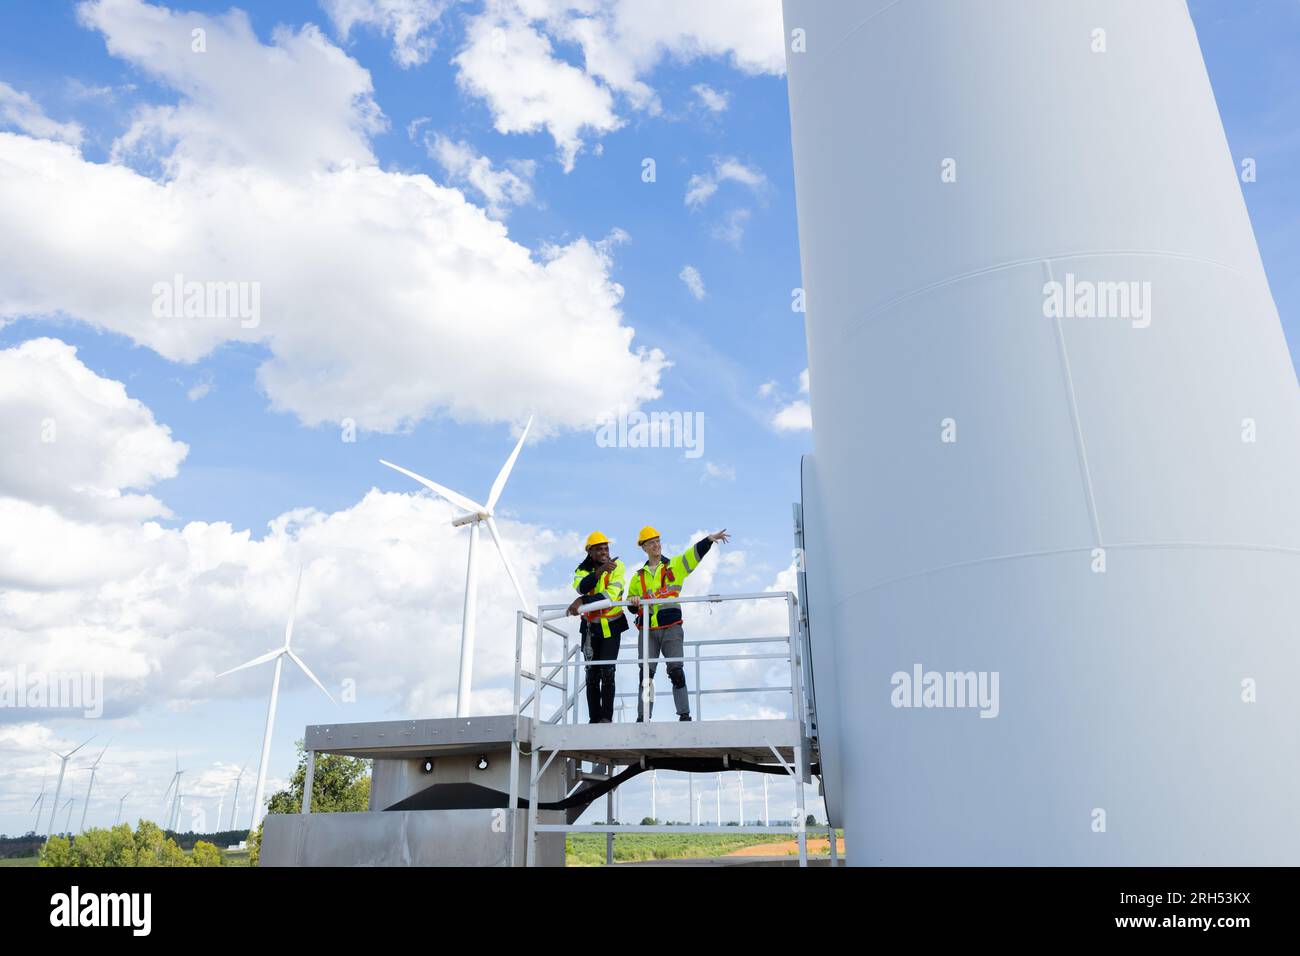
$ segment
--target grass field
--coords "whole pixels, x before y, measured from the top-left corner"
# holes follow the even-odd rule
[[[781,842],[781,836],[770,834],[675,834],[618,834],[615,840],[615,862],[636,862],[640,861],[719,857],[747,847],[777,844]],[[605,834],[581,833],[568,835],[566,846],[566,861],[568,866],[592,866],[605,864]],[[774,854],[779,855],[785,850],[776,850]]]
[[[781,842],[777,836],[766,834],[683,834],[619,834],[615,841],[615,861],[622,862],[718,857],[744,848],[776,844]],[[568,835],[566,846],[567,866],[596,866],[605,864],[605,838],[603,834],[583,833]],[[249,855],[247,851],[221,851],[227,867],[249,867]],[[33,867],[37,865],[36,857],[0,859],[0,867]],[[783,850],[776,850],[778,856]]]

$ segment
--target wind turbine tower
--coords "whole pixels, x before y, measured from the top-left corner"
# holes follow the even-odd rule
[[[523,609],[527,611],[529,606],[508,557],[494,519],[494,511],[525,441],[533,419],[530,417],[512,452],[498,474],[490,490],[486,504],[481,504],[409,470],[384,460],[380,463],[415,480],[466,513],[452,521],[453,526],[470,525],[470,532],[463,611],[457,703],[457,717],[469,716],[476,623],[477,579],[477,547],[481,523],[486,525]]]

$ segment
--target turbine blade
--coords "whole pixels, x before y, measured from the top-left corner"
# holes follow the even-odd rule
[[[296,614],[298,603],[303,572],[303,568],[301,564],[300,565],[289,617],[286,626],[284,648],[287,649],[290,645]]]
[[[469,499],[447,488],[406,469],[384,460],[380,460],[381,464],[406,475],[424,485],[449,502],[467,512],[473,514],[488,510]]]
[[[330,699],[332,703],[336,703],[333,697],[302,660],[291,650],[286,653],[318,687]]]
[[[216,679],[226,676],[234,672],[262,664],[270,661],[284,652],[284,648],[280,648],[269,652],[245,663],[216,675]]]
[[[500,471],[493,484],[486,505],[486,511],[491,514],[500,496],[527,437],[533,418],[530,417],[516,445]]]
[[[37,805],[43,801],[44,793],[42,792],[36,799],[29,810],[30,814],[37,806]]]
[[[529,611],[529,606],[508,557],[501,538],[497,529],[494,518],[489,517],[486,522],[491,535],[519,600],[521,609],[525,611]]]
[[[69,758],[92,740],[94,739],[95,735],[92,735],[92,737],[88,739],[68,753],[65,757]]]

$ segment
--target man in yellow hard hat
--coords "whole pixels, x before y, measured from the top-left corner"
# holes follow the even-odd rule
[[[573,584],[579,596],[568,607],[568,614],[577,616],[582,605],[605,600],[623,601],[625,586],[625,566],[617,557],[611,558],[609,542],[605,535],[596,530],[586,540],[587,557],[575,568]],[[625,611],[620,606],[581,614],[580,631],[586,660],[614,661],[619,656],[620,636],[629,626]],[[612,723],[614,710],[616,667],[611,665],[587,667],[586,689],[590,723]]]
[[[647,555],[647,562],[633,574],[628,587],[628,600],[636,608],[642,598],[677,597],[685,580],[699,565],[714,543],[729,541],[729,536],[725,529],[702,538],[680,555],[664,561],[659,531],[647,524],[638,535],[638,543]],[[653,709],[653,681],[657,665],[653,661],[661,655],[668,660],[683,657],[684,636],[680,603],[654,604],[636,611],[638,634],[642,628],[644,612],[649,611],[649,629],[646,656],[650,660],[648,681],[639,680],[638,711],[637,722],[643,721],[645,698],[650,700],[649,717]],[[691,721],[684,665],[679,661],[665,665],[673,688],[675,708],[680,721]]]

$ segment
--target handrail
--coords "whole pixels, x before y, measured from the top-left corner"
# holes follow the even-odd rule
[[[767,591],[736,594],[712,594],[597,602],[580,606],[578,613],[605,608],[641,608],[669,605],[777,600],[787,603],[788,635],[727,638],[696,638],[683,641],[683,656],[651,658],[647,653],[650,614],[641,614],[636,656],[587,661],[572,633],[550,622],[568,617],[569,604],[540,604],[535,614],[517,611],[514,686],[515,729],[511,751],[509,807],[517,807],[520,794],[520,756],[529,757],[527,817],[528,842],[524,849],[525,866],[535,864],[533,833],[586,830],[611,834],[638,830],[608,823],[597,828],[538,823],[538,784],[562,750],[552,749],[549,755],[539,753],[534,743],[527,752],[521,751],[522,720],[528,716],[534,729],[544,724],[579,722],[589,667],[624,667],[637,664],[640,674],[637,692],[615,692],[615,699],[638,698],[647,703],[653,702],[653,687],[646,664],[694,665],[693,698],[697,719],[702,719],[702,697],[729,694],[789,694],[789,716],[798,726],[798,740],[802,742],[811,723],[807,677],[803,672],[804,646],[798,596],[790,591]],[[701,666],[741,661],[789,662],[790,682],[776,685],[702,688]],[[774,748],[773,752],[795,781],[801,822],[796,828],[801,860],[806,859],[805,841],[801,823],[803,802],[802,781],[807,775],[808,760],[802,743],[796,745],[792,768]],[[777,653],[701,653],[708,647],[728,648],[765,644],[786,644]],[[535,628],[531,670],[523,667],[523,635],[525,623]],[[560,690],[560,706],[543,720],[542,695],[549,689]],[[563,643],[559,659],[552,659],[543,652],[546,636],[559,637]],[[509,814],[512,861],[517,850],[516,814]],[[522,682],[526,678],[533,686],[524,698]],[[790,827],[776,827],[770,832],[790,832]]]

